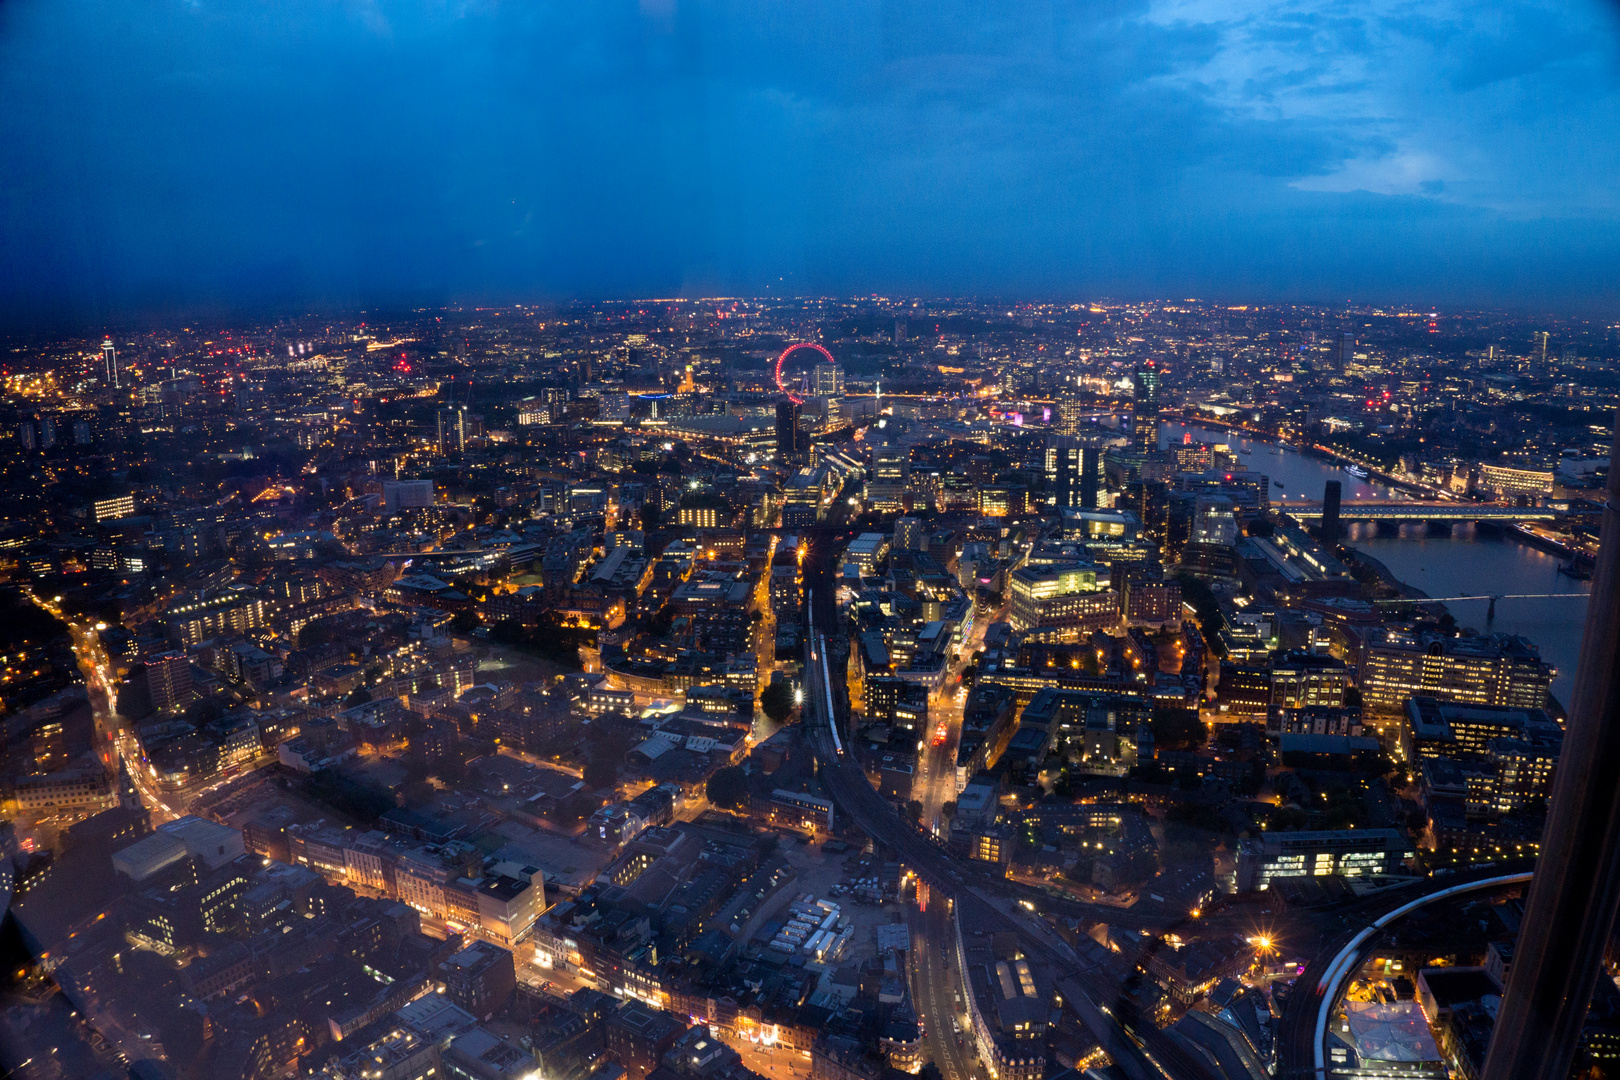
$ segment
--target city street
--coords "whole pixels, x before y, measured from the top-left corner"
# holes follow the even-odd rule
[[[116,682],[110,663],[99,638],[98,624],[79,623],[62,612],[57,598],[47,599],[30,592],[26,593],[32,601],[67,625],[74,642],[74,649],[85,683],[94,718],[94,739],[104,766],[112,771],[121,762],[144,806],[149,810],[155,823],[167,822],[183,815],[183,803],[159,796],[141,761],[138,744],[133,735],[122,727],[116,713]],[[182,808],[179,812],[172,808],[171,801]]]
[[[966,1014],[961,1005],[961,986],[955,963],[954,927],[950,901],[942,896],[930,897],[928,885],[918,883],[920,905],[907,908],[907,919],[913,937],[908,961],[914,1006],[924,1022],[926,1057],[937,1065],[946,1080],[969,1080],[984,1074],[964,1033],[969,1029]]]
[[[960,682],[962,673],[972,662],[973,654],[981,648],[988,627],[1005,616],[1006,608],[1004,604],[996,613],[980,613],[975,619],[970,633],[949,666],[943,689],[930,696],[928,725],[913,787],[913,795],[923,806],[922,821],[938,836],[943,837],[949,829],[940,811],[944,803],[955,799],[957,792],[956,754],[960,743],[963,717],[969,688]]]

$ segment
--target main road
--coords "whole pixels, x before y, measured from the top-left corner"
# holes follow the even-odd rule
[[[841,814],[872,837],[880,837],[928,886],[936,902],[945,896],[974,908],[976,918],[989,925],[1003,925],[1017,933],[1026,954],[1052,971],[1066,1006],[1075,1012],[1101,1046],[1131,1080],[1213,1080],[1209,1068],[1151,1022],[1141,1021],[1128,1026],[1097,1000],[1123,1003],[1123,996],[1113,979],[1085,962],[1043,924],[1013,915],[1002,884],[986,879],[948,853],[936,838],[903,821],[897,811],[871,786],[847,745],[842,726],[849,716],[842,677],[847,656],[847,637],[838,626],[831,563],[835,548],[848,537],[824,531],[815,538],[804,572],[808,595],[805,687],[806,699],[802,720],[818,763],[818,773]]]
[[[943,688],[930,695],[928,722],[918,760],[918,771],[913,784],[913,797],[922,804],[922,822],[938,836],[943,836],[949,824],[942,813],[943,803],[953,800],[957,793],[957,756],[968,688],[960,684],[962,672],[982,644],[987,627],[1004,616],[1006,609],[1005,605],[995,613],[981,612],[976,616],[971,631],[956,657],[951,659]]]
[[[94,738],[97,756],[108,771],[116,773],[121,763],[143,804],[157,823],[171,821],[183,813],[172,808],[156,791],[143,767],[138,744],[133,734],[125,729],[116,712],[116,678],[98,634],[102,625],[74,619],[60,608],[61,597],[46,598],[27,590],[29,599],[66,625],[74,642],[73,648],[84,679],[94,718]]]
[[[924,1023],[926,1049],[945,1080],[968,1080],[985,1074],[983,1068],[975,1059],[962,1032],[963,1010],[958,1006],[960,981],[954,969],[955,956],[953,918],[949,899],[943,896],[928,901],[928,886],[919,884],[919,906],[907,909],[912,938],[908,966],[910,970],[913,1002]]]

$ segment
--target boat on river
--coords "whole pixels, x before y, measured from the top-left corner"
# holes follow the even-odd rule
[[[1349,474],[1360,479],[1367,479],[1370,475],[1368,470],[1364,467],[1352,463],[1344,465],[1344,471]]]

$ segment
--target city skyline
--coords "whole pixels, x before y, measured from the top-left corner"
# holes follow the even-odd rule
[[[463,6],[426,12],[290,4],[274,18],[204,4],[159,6],[111,17],[85,2],[8,5],[0,21],[0,140],[19,150],[0,164],[0,309],[10,323],[245,312],[640,295],[863,293],[1210,296],[1230,302],[1308,300],[1602,310],[1620,245],[1612,188],[1617,112],[1614,11],[1601,3],[1433,9],[1416,18],[1397,7],[1151,4],[1109,13],[1067,12],[1038,2],[991,13],[972,5],[822,4],[787,15],[664,0],[605,10]],[[96,72],[92,79],[56,80],[65,67]]]

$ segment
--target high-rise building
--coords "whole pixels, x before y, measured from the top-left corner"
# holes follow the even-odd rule
[[[1158,417],[1160,398],[1161,370],[1156,360],[1150,358],[1140,363],[1136,368],[1134,374],[1133,409],[1133,429],[1135,448],[1142,452],[1152,452],[1158,450]]]
[[[907,320],[902,317],[895,320],[893,337],[894,343],[898,345],[906,341],[908,328]]]
[[[189,661],[185,653],[176,651],[165,653],[149,658],[146,663],[146,677],[148,690],[154,706],[159,709],[182,708],[190,704],[192,691],[192,680]]]
[[[121,384],[116,351],[113,341],[109,338],[105,339],[101,347],[101,351],[105,373],[105,379],[108,385],[118,388]]]
[[[1325,482],[1321,523],[1322,542],[1329,545],[1335,544],[1339,537],[1342,490],[1341,482],[1337,480],[1330,480]]]
[[[908,447],[890,445],[873,447],[872,457],[871,480],[867,483],[865,495],[867,502],[877,510],[901,510],[905,508],[906,493],[910,475],[910,452]]]
[[[777,453],[779,460],[787,464],[796,464],[801,461],[805,449],[799,428],[800,406],[789,398],[778,402],[776,406],[776,429]]]
[[[1337,336],[1334,349],[1334,365],[1335,369],[1342,372],[1348,368],[1354,360],[1355,335],[1341,331]]]
[[[782,513],[782,524],[787,527],[798,527],[815,525],[821,520],[825,512],[826,495],[829,481],[826,467],[814,468],[803,467],[798,470],[784,483]]]
[[[978,505],[980,514],[987,517],[1005,517],[1021,515],[1028,512],[1028,488],[1023,485],[995,484],[981,487],[978,492]]]
[[[844,390],[844,373],[841,367],[834,363],[823,362],[815,365],[812,372],[814,395],[825,398],[842,396]]]
[[[1069,435],[1076,435],[1080,433],[1084,418],[1085,403],[1080,394],[1078,387],[1071,382],[1065,381],[1058,391],[1052,421],[1053,428],[1060,434]]]
[[[873,448],[872,455],[873,478],[877,481],[905,483],[909,478],[910,452],[908,447],[890,445]]]
[[[1615,923],[1620,886],[1620,857],[1614,762],[1620,759],[1620,705],[1620,607],[1616,603],[1620,553],[1616,544],[1620,475],[1609,473],[1600,552],[1594,572],[1572,702],[1540,844],[1540,852],[1486,1060],[1478,1074],[1485,1080],[1562,1080],[1570,1074],[1589,1017],[1597,1014],[1592,991],[1604,980],[1603,957]],[[1618,428],[1610,444],[1610,460],[1620,455],[1620,432]]]
[[[1102,467],[1102,447],[1092,440],[1065,435],[1048,440],[1045,453],[1045,473],[1048,487],[1054,492],[1059,509],[1097,509]]]
[[[1481,762],[1489,756],[1492,744],[1499,741],[1540,743],[1562,741],[1562,728],[1540,708],[1482,706],[1419,696],[1409,699],[1406,708],[1406,720],[1400,735],[1401,749],[1406,760],[1441,758]]]
[[[1533,339],[1536,356],[1536,364],[1539,369],[1546,369],[1548,362],[1550,333],[1545,331],[1539,331],[1534,334]]]
[[[437,412],[437,445],[440,453],[458,452],[465,449],[467,438],[467,415],[464,409],[454,408]]]
[[[927,536],[921,519],[913,517],[899,517],[895,522],[893,546],[896,550],[927,551]]]
[[[1343,708],[1351,684],[1349,672],[1344,662],[1336,658],[1303,651],[1292,651],[1274,660],[1270,674],[1271,706],[1288,709],[1325,708]]]

